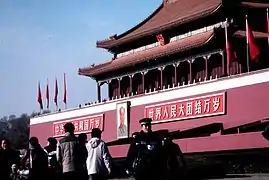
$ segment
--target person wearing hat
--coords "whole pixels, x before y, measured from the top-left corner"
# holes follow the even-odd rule
[[[147,134],[147,133],[151,133],[152,132],[152,128],[151,124],[152,120],[151,118],[142,118],[139,122],[141,126],[142,130],[141,128],[141,132],[143,132]]]
[[[150,179],[159,180],[165,180],[164,164],[165,166],[164,155],[164,149],[162,143],[162,139],[156,136],[152,130],[152,124],[151,126],[152,118],[142,118],[139,122],[141,126],[141,131],[139,132],[133,133],[133,141],[130,146],[127,156],[127,174],[133,175],[136,180],[146,180]]]

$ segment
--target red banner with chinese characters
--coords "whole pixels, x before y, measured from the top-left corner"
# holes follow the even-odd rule
[[[62,136],[65,134],[64,129],[63,127],[65,123],[70,122],[71,122],[74,124],[75,128],[75,134],[85,133],[89,133],[94,128],[98,128],[102,130],[103,130],[104,115],[102,113],[101,115],[89,116],[82,117],[78,118],[74,118],[71,120],[61,121],[53,123],[53,136],[56,137]]]
[[[145,107],[145,113],[146,117],[152,118],[152,123],[156,123],[172,121],[202,117],[208,116],[212,116],[216,115],[225,114],[225,93],[218,93],[220,94],[215,94],[211,95],[188,99],[184,99],[182,100],[164,103]]]

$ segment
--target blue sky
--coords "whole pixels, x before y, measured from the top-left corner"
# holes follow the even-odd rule
[[[0,116],[14,114],[18,115],[25,112],[29,113],[40,110],[36,98],[37,100],[37,82],[41,82],[43,94],[43,104],[45,93],[46,79],[49,79],[51,102],[53,101],[54,85],[55,77],[58,78],[60,108],[63,107],[62,100],[63,74],[66,73],[67,79],[67,108],[76,107],[78,104],[96,100],[96,85],[94,81],[89,78],[77,75],[78,68],[87,66],[93,63],[99,63],[110,60],[111,55],[104,50],[95,48],[96,41],[104,39],[111,35],[116,33],[120,34],[138,23],[145,18],[158,7],[162,0],[150,0],[146,1],[140,0],[75,0],[47,0],[43,1],[31,0],[0,0],[0,71],[1,75],[0,80]],[[107,94],[103,87],[103,93],[107,98]],[[51,109],[55,110],[54,104],[51,104]]]

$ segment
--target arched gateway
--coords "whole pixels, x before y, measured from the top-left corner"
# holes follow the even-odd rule
[[[37,117],[31,119],[31,135],[39,137],[43,145],[48,136],[59,137],[63,135],[62,125],[69,120],[75,124],[76,133],[84,132],[88,133],[94,126],[103,129],[103,137],[105,141],[111,142],[109,148],[114,158],[125,158],[129,144],[128,139],[133,132],[139,130],[138,120],[144,116],[153,118],[154,130],[167,129],[174,137],[174,142],[178,143],[188,158],[197,157],[194,161],[203,163],[216,161],[231,165],[235,165],[239,162],[245,166],[258,164],[253,163],[252,158],[265,157],[261,152],[266,152],[269,146],[269,142],[262,138],[261,132],[268,122],[269,116],[268,106],[269,98],[269,70],[267,20],[266,10],[269,6],[269,3],[262,3],[246,1],[214,0],[165,0],[150,16],[136,26],[120,35],[114,35],[103,41],[97,41],[97,47],[106,49],[114,55],[113,59],[105,63],[79,69],[78,74],[96,79],[97,87],[97,102],[89,104],[87,106]],[[108,93],[109,99],[103,101],[100,89],[104,83],[108,84]],[[248,31],[246,33],[246,18],[247,14]],[[119,133],[119,127],[124,127]],[[256,167],[262,167],[260,162]],[[248,47],[246,43],[248,38]]]

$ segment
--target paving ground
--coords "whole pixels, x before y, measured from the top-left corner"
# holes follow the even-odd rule
[[[222,178],[208,179],[203,179],[206,180],[269,180],[269,174],[247,174],[243,175],[227,175],[227,177],[226,178]],[[124,178],[122,179],[112,179],[115,180],[134,180],[131,178]]]
[[[229,180],[269,180],[269,174],[246,174],[244,175],[227,175],[227,177],[225,178],[220,178],[218,179]],[[209,179],[212,180],[214,179]],[[215,178],[214,180],[216,180]]]

